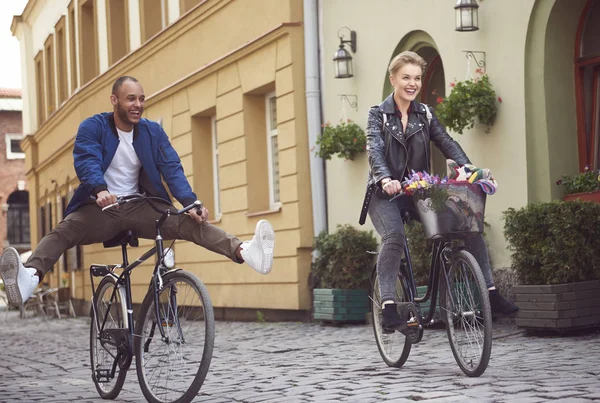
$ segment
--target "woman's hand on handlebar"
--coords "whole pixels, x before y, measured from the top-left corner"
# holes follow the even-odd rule
[[[385,193],[391,196],[394,195],[398,194],[402,192],[402,186],[399,180],[391,180],[387,181],[385,180],[386,179],[382,180],[382,188]]]
[[[202,207],[200,211],[196,209],[189,210],[189,214],[197,223],[201,224],[207,221],[209,213],[208,209],[204,207]]]
[[[96,202],[99,207],[103,208],[117,202],[117,196],[108,192],[107,190],[103,190],[103,191],[98,192]]]

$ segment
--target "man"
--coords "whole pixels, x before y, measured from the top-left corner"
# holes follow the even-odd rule
[[[74,246],[104,242],[127,230],[131,230],[140,238],[155,239],[155,220],[160,216],[146,203],[141,201],[127,204],[103,212],[102,208],[116,202],[118,196],[136,193],[141,193],[169,200],[163,180],[175,198],[185,207],[197,200],[185,175],[178,155],[170,143],[166,134],[158,123],[143,118],[145,96],[141,85],[134,77],[124,76],[115,81],[110,98],[114,111],[110,113],[101,113],[85,120],[79,127],[74,146],[74,165],[80,184],[66,210],[64,220],[43,238],[25,265],[21,264],[17,250],[7,247],[0,259],[0,275],[4,282],[9,303],[17,307],[27,300],[64,251]],[[192,210],[189,215],[168,217],[161,228],[163,239],[181,239],[191,241],[212,251],[223,255],[238,263],[245,262],[260,274],[269,274],[273,264],[274,232],[267,220],[258,221],[253,239],[245,242],[206,222],[209,212],[205,207],[200,211]]]

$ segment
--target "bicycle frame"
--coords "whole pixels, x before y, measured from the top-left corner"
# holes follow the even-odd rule
[[[406,259],[406,265],[403,270],[402,277],[408,291],[408,302],[421,303],[431,300],[429,310],[426,316],[421,314],[425,323],[431,322],[435,313],[440,288],[440,273],[443,273],[444,283],[447,288],[449,284],[448,274],[446,268],[447,264],[450,260],[449,255],[453,250],[451,243],[451,239],[446,237],[441,237],[433,240],[432,253],[432,258],[429,275],[427,290],[424,296],[418,298],[417,288],[414,276],[410,253],[407,240],[404,248]],[[451,300],[454,297],[450,295]]]
[[[135,337],[135,332],[133,316],[133,309],[131,291],[131,271],[156,254],[157,258],[149,288],[153,293],[156,320],[153,324],[148,340],[145,346],[146,350],[153,337],[157,321],[163,322],[159,310],[159,295],[163,288],[163,274],[169,273],[163,263],[164,255],[164,246],[160,228],[166,219],[173,213],[169,209],[163,212],[161,218],[155,221],[156,229],[155,246],[146,252],[132,263],[129,264],[126,244],[121,245],[123,265],[99,266],[92,265],[90,269],[90,277],[92,289],[92,308],[97,331],[97,337],[106,331],[105,327],[112,304],[116,302],[116,295],[119,287],[114,287],[108,304],[108,308],[101,321],[96,310],[94,275],[96,269],[102,276],[111,275],[115,280],[117,285],[123,287],[125,291],[125,297],[127,321],[127,354],[130,358],[133,354],[132,343]],[[171,288],[169,298],[174,311],[174,321],[173,325],[177,326],[178,333],[184,343],[183,335],[177,315],[177,308],[175,295],[176,291]],[[112,356],[115,360],[110,377],[114,376],[121,351],[117,342],[117,356]],[[162,338],[167,339],[162,323],[158,327]],[[114,272],[114,268],[123,268],[122,272],[118,277]],[[176,214],[180,214],[192,208],[196,205],[190,205]],[[104,348],[104,341],[99,336],[100,343]],[[121,331],[126,329],[118,329]]]

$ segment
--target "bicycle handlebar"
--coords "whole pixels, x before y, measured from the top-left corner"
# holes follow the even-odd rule
[[[130,202],[138,201],[142,200],[148,203],[153,209],[159,213],[163,214],[180,215],[186,213],[195,208],[198,210],[202,209],[203,205],[201,201],[196,200],[196,201],[180,210],[174,212],[169,210],[161,210],[154,205],[151,200],[153,199],[168,203],[172,206],[174,205],[168,201],[161,198],[142,195],[143,194],[131,194],[129,195],[119,196],[116,203],[111,204],[102,208],[102,212],[107,210],[121,205]]]

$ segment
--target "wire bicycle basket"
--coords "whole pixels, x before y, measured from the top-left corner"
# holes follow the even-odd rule
[[[486,195],[479,185],[462,182],[435,185],[438,189],[423,189],[413,194],[414,203],[424,228],[426,238],[430,239],[445,235],[466,236],[475,233],[482,233],[484,229],[484,219]],[[433,196],[435,191],[437,195]]]

